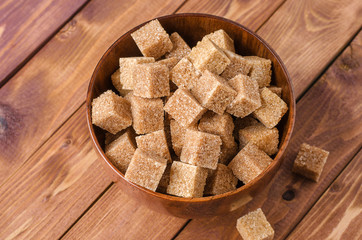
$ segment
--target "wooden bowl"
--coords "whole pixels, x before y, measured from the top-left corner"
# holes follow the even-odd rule
[[[116,41],[105,53],[97,65],[90,81],[86,100],[87,122],[92,141],[99,158],[121,189],[135,200],[159,212],[183,218],[193,218],[208,217],[226,214],[241,207],[253,199],[256,194],[265,188],[280,167],[283,159],[283,155],[291,137],[295,118],[295,102],[292,85],[287,70],[279,57],[269,45],[256,34],[241,25],[230,20],[215,16],[203,14],[177,14],[157,18],[168,33],[178,32],[192,48],[205,35],[219,29],[224,29],[234,41],[237,54],[245,55],[255,55],[272,60],[272,84],[282,87],[282,98],[287,104],[289,109],[278,126],[280,133],[280,149],[273,161],[263,173],[249,183],[233,191],[221,195],[199,198],[184,198],[172,196],[151,191],[126,180],[123,175],[107,158],[104,153],[104,131],[91,123],[91,104],[92,100],[108,89],[114,89],[111,82],[110,76],[119,66],[119,57],[142,56],[130,34],[145,24],[140,25],[127,32]]]

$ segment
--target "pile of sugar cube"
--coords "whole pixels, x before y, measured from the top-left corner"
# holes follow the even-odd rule
[[[131,34],[143,57],[119,58],[119,68],[111,77],[112,82],[119,95],[109,89],[92,101],[92,120],[93,124],[107,131],[105,138],[105,153],[109,160],[124,174],[126,179],[150,190],[181,197],[191,198],[222,194],[234,190],[239,185],[249,183],[265,170],[273,160],[272,158],[278,151],[279,133],[276,127],[288,109],[287,104],[281,99],[282,89],[271,85],[271,60],[255,56],[242,56],[235,53],[234,41],[224,30],[220,29],[205,36],[191,49],[177,32],[168,35],[158,20],[152,20]]]

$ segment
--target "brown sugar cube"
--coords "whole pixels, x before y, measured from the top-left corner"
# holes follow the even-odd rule
[[[141,149],[142,151],[147,152],[152,152],[152,154],[154,154],[158,155],[163,158],[168,160],[168,162],[172,162],[171,158],[167,143],[166,135],[164,130],[157,130],[159,131],[152,132],[144,135],[138,136],[136,138],[137,147]]]
[[[229,144],[224,144],[221,146],[219,162],[223,164],[227,164],[234,158],[238,151],[238,146],[233,137],[230,141],[229,139]]]
[[[242,147],[246,145],[246,144],[250,142],[257,146],[259,149],[263,151],[269,155],[273,155],[277,153],[278,152],[279,138],[279,133],[277,128],[267,129],[263,124],[259,123],[258,124],[252,125],[240,130],[239,132],[239,136],[240,146]]]
[[[318,182],[329,154],[329,152],[314,146],[311,146],[305,143],[304,142],[301,146],[296,159],[295,159],[293,167],[293,172],[301,175],[316,182]]]
[[[231,62],[225,69],[222,73],[221,76],[227,80],[229,80],[239,74],[247,75],[248,74],[250,70],[252,65],[246,60],[241,56],[233,52],[226,50],[224,52],[230,60]]]
[[[195,97],[200,103],[204,107],[217,113],[218,114],[223,114],[228,105],[232,102],[237,95],[237,92],[231,87],[229,85],[223,78],[207,70],[206,70],[199,79],[196,83],[195,87],[191,91]]]
[[[187,89],[190,90],[196,85],[196,83],[201,75],[201,74],[193,65],[187,58],[182,58],[177,64],[171,71],[170,73],[170,77],[171,81],[177,85],[178,87],[182,87]]]
[[[107,145],[114,141],[116,139],[124,133],[125,132],[121,131],[115,134],[112,134],[108,132],[105,133],[105,145]]]
[[[235,176],[240,180],[246,184],[250,182],[266,169],[272,161],[272,160],[268,155],[253,144],[252,143],[248,143],[234,158],[229,164],[228,167],[231,168]]]
[[[130,97],[131,106],[133,121],[133,128],[137,134],[144,134],[164,129],[164,118],[163,103],[161,99],[148,99],[135,96],[132,94]]]
[[[135,143],[130,130],[127,130],[121,135],[113,141],[105,146],[105,154],[112,163],[124,174],[126,171],[134,153],[136,149]]]
[[[167,66],[170,72],[176,65],[179,61],[176,57],[170,57],[172,58],[163,59],[156,62],[159,64],[161,64],[166,66],[166,68]]]
[[[208,38],[219,47],[222,49],[227,50],[234,52],[235,52],[234,43],[233,39],[222,29],[221,29],[219,30],[218,30],[205,36],[206,37]]]
[[[172,147],[171,132],[170,125],[171,119],[170,115],[168,115],[165,111],[164,115],[165,113],[164,124],[164,129],[166,137],[167,145],[170,152],[171,154]]]
[[[233,174],[231,170],[226,166],[223,164],[218,163],[220,164],[217,165],[217,169],[210,174],[208,175],[204,192],[205,195],[216,195],[225,193],[236,189],[236,187],[238,180]]]
[[[113,134],[115,134],[131,125],[132,125],[132,118],[130,106],[129,102],[125,99],[115,94],[112,90],[108,90],[96,98],[92,102],[92,123],[97,126]]]
[[[268,89],[270,90],[281,98],[282,96],[282,89],[281,87],[273,86],[269,86]]]
[[[137,148],[134,154],[126,172],[125,177],[128,180],[134,183],[153,191],[155,191],[166,168],[167,164],[167,160],[157,155],[148,154]]]
[[[227,82],[237,91],[237,95],[227,108],[226,111],[234,116],[243,118],[251,113],[261,106],[261,101],[258,87],[257,82],[245,75],[239,74],[232,79]]]
[[[186,128],[179,124],[176,120],[172,119],[170,122],[170,129],[171,135],[172,147],[176,155],[179,156],[181,155],[182,148],[184,144],[184,137],[187,129],[197,130],[197,125],[196,123],[191,125]]]
[[[167,192],[167,188],[169,184],[170,179],[170,175],[171,167],[172,163],[168,163],[164,172],[161,178],[158,186],[156,191],[161,193],[165,193]]]
[[[199,71],[204,72],[206,69],[216,74],[221,74],[230,63],[230,61],[223,51],[210,40],[204,37],[201,41],[197,43],[196,47],[193,48],[188,56],[188,58]]]
[[[265,87],[270,85],[271,79],[271,61],[268,59],[263,58],[255,56],[245,56],[244,59],[246,59],[251,66],[252,66],[250,70],[249,75],[252,79],[256,80],[259,86],[259,88]]]
[[[114,87],[116,88],[120,95],[124,97],[125,96],[130,92],[132,91],[130,90],[124,89],[124,88],[120,80],[120,69],[117,69],[111,76],[111,80]]]
[[[244,240],[272,240],[274,237],[274,231],[272,227],[268,221],[267,220],[263,212],[259,207],[258,209],[243,216],[238,219],[236,227],[238,231]]]
[[[178,161],[174,161],[171,166],[170,179],[169,184],[167,188],[167,193],[173,195],[187,198],[191,198],[202,197],[205,185],[208,172],[207,170],[201,167],[191,165]]]
[[[142,54],[146,57],[153,57],[157,59],[164,55],[166,53],[171,51],[173,47],[172,43],[169,36],[161,25],[158,19],[151,21],[136,31],[131,34],[131,35]]]
[[[253,116],[256,118],[268,128],[272,128],[276,126],[279,122],[288,109],[287,104],[279,97],[276,94],[272,92],[267,88],[263,88],[260,94],[261,100],[261,107],[254,111]]]
[[[170,39],[173,45],[173,46],[172,50],[168,53],[166,53],[165,57],[168,58],[176,57],[179,61],[180,60],[186,56],[191,52],[191,48],[188,45],[177,32],[175,32],[170,35]]]
[[[169,99],[165,105],[164,110],[169,114],[180,124],[184,127],[187,127],[191,125],[196,123],[207,110],[200,105],[197,100],[193,97],[189,91],[185,89],[179,88],[175,92]]]
[[[120,74],[120,79],[119,79],[121,86],[122,84],[122,89],[127,90],[133,90],[134,86],[133,74],[134,68],[136,65],[146,63],[152,63],[156,60],[152,57],[127,57],[125,58],[120,58],[119,60],[120,70],[119,68]]]
[[[234,121],[234,125],[235,125],[233,134],[235,139],[238,139],[239,137],[239,131],[244,128],[259,123],[256,119],[250,116],[246,116],[248,117],[240,118],[236,118]]]
[[[133,69],[133,73],[134,89],[133,94],[140,97],[149,98],[156,98],[170,95],[169,74],[169,70],[167,66],[161,64],[155,63],[149,63],[147,64],[139,64],[135,65]]]
[[[220,137],[216,135],[202,132],[189,129],[187,129],[185,134],[184,141],[184,146],[183,146],[180,158],[181,161],[193,165],[212,169],[216,169],[218,161],[220,154],[220,147],[222,143]]]

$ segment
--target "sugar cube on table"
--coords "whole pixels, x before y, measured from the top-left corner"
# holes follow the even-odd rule
[[[221,74],[230,63],[230,59],[226,56],[222,49],[217,46],[208,38],[203,37],[202,41],[198,42],[196,46],[192,49],[190,53],[187,57],[199,71],[203,72],[207,70],[216,74]]]
[[[272,74],[271,65],[271,60],[263,58],[256,56],[244,56],[244,58],[251,66],[250,73],[249,71],[249,76],[257,82],[259,86],[259,88],[265,87],[270,85],[271,79],[271,72]]]
[[[199,104],[199,103],[189,91],[182,88],[178,88],[175,92],[168,100],[164,106],[164,110],[174,119],[180,124],[184,127],[187,127],[197,122],[207,110]]]
[[[269,86],[268,89],[277,95],[281,98],[282,96],[282,89],[281,87],[273,86]]]
[[[267,220],[263,212],[259,207],[257,210],[250,212],[247,214],[239,218],[237,221],[236,227],[238,231],[244,240],[272,240],[274,237],[274,231],[272,227],[268,221]]]
[[[137,134],[144,134],[164,129],[164,117],[163,104],[162,99],[158,98],[152,99],[148,99],[139,97],[132,94],[129,97],[131,104],[131,109],[133,121],[133,128]]]
[[[240,74],[228,81],[228,82],[232,88],[236,90],[237,95],[231,103],[227,106],[226,111],[234,116],[242,118],[248,115],[257,109],[261,106],[261,102],[258,85],[256,81],[252,79],[245,75]]]
[[[120,78],[119,80],[123,90],[133,90],[134,86],[133,74],[134,68],[136,65],[146,63],[154,63],[155,59],[152,57],[124,57],[126,58],[120,58],[119,61],[120,70],[119,68],[120,74]]]
[[[259,123],[256,124],[240,130],[239,133],[239,138],[240,146],[242,147],[246,145],[246,144],[250,142],[257,146],[259,149],[263,151],[269,155],[273,155],[277,153],[278,152],[279,138],[279,134],[278,129],[274,127],[274,128],[270,129],[265,127],[263,124]]]
[[[126,171],[131,160],[136,149],[136,148],[132,134],[130,129],[124,132],[124,133],[114,140],[105,146],[105,154],[112,163],[124,174]]]
[[[238,93],[221,77],[207,70],[205,70],[202,75],[197,81],[195,87],[191,91],[192,93],[202,106],[219,114],[223,114],[228,105],[234,100]]]
[[[224,50],[228,50],[232,52],[235,52],[234,42],[232,38],[222,29],[221,29],[219,30],[218,30],[205,36],[206,37],[208,38],[219,47]]]
[[[220,137],[216,135],[202,132],[189,129],[187,129],[185,135],[184,139],[184,143],[181,154],[180,159],[181,161],[192,165],[199,166],[205,168],[216,169],[218,161],[220,154],[220,149],[222,142]]]
[[[168,162],[172,162],[171,157],[168,147],[166,135],[164,130],[160,130],[153,132],[143,135],[137,136],[136,139],[137,147],[141,149],[142,151],[146,152],[150,152],[153,154],[159,155],[161,157],[168,160]]]
[[[226,50],[224,51],[226,55],[230,60],[231,62],[225,69],[222,73],[221,76],[227,80],[229,80],[239,74],[247,75],[248,74],[250,70],[252,65],[246,60],[241,56],[233,52]]]
[[[169,184],[167,188],[167,193],[173,195],[188,198],[195,198],[203,196],[204,189],[206,182],[207,175],[208,173],[206,169],[201,167],[191,165],[178,161],[174,161],[171,167]]]
[[[166,66],[169,70],[170,71],[174,68],[179,61],[176,57],[170,57],[172,58],[168,58],[157,61],[156,63],[161,64]]]
[[[193,65],[187,58],[182,58],[177,64],[171,71],[170,73],[170,77],[171,81],[179,87],[182,87],[187,89],[190,90],[196,85],[196,83],[201,75],[201,74]]]
[[[229,164],[228,167],[231,168],[235,176],[240,180],[246,184],[250,182],[266,169],[272,161],[272,160],[268,155],[253,144],[252,143],[248,143],[233,159]]]
[[[164,55],[172,50],[173,46],[169,36],[162,26],[161,26],[160,22],[156,19],[156,20],[151,21],[146,24],[139,29],[132,33],[131,35],[142,54],[146,57],[153,57],[157,59]]]
[[[140,97],[147,98],[155,98],[162,97],[170,95],[169,72],[168,67],[162,64],[156,63],[148,63],[146,64],[138,64],[133,67],[133,78],[134,88],[133,94]]]
[[[216,195],[225,193],[236,189],[236,187],[238,180],[233,174],[231,170],[226,166],[223,164],[218,163],[216,170],[211,171],[212,173],[208,175],[204,192],[204,195]]]
[[[256,118],[268,128],[272,128],[276,126],[279,122],[288,109],[287,105],[283,100],[270,90],[267,88],[263,88],[260,93],[261,101],[261,105],[258,109],[253,112],[253,116]]]
[[[92,101],[92,123],[97,126],[113,134],[115,134],[120,131],[132,125],[132,119],[130,103],[125,99],[115,94],[112,90],[108,90],[103,93]]]
[[[193,124],[189,126],[186,128],[179,124],[176,120],[172,119],[171,121],[170,119],[170,127],[171,137],[172,147],[176,155],[179,156],[181,155],[182,148],[184,144],[184,139],[186,131],[186,129],[190,129],[197,130],[197,124]]]
[[[169,58],[175,57],[179,60],[180,60],[186,56],[191,52],[191,48],[188,45],[177,32],[175,32],[170,35],[170,39],[173,45],[173,47],[171,51],[165,55],[166,59]]]
[[[293,172],[294,172],[314,181],[318,182],[329,154],[329,152],[317,147],[313,146],[303,143],[301,146],[297,156],[294,162],[293,168]]]

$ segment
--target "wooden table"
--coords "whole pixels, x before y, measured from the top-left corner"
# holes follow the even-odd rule
[[[229,239],[241,239],[235,227],[236,219],[247,212],[261,207],[276,231],[276,239],[362,239],[362,151],[362,35],[360,31],[362,20],[362,2],[358,0],[333,1],[329,0],[241,0],[237,1],[169,0],[138,1],[128,0],[46,0],[28,1],[3,0],[0,4],[0,135],[0,239]],[[107,48],[119,37],[129,29],[147,20],[164,15],[183,12],[200,12],[222,16],[238,22],[255,31],[271,45],[285,62],[292,79],[297,99],[297,116],[295,130],[282,167],[269,186],[255,199],[244,208],[227,216],[208,219],[187,220],[159,214],[147,209],[124,195],[110,179],[100,164],[93,149],[86,126],[84,102],[89,79],[96,64]],[[331,151],[319,183],[314,183],[291,173],[292,164],[302,141]]]

